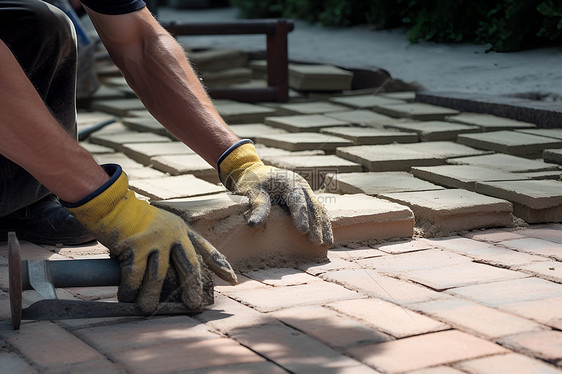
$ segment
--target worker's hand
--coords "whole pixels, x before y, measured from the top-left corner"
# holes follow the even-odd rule
[[[229,190],[235,193],[247,196],[250,202],[250,209],[247,213],[248,225],[253,226],[261,224],[268,216],[272,202],[288,206],[295,227],[302,233],[306,233],[310,241],[315,244],[328,245],[334,244],[331,223],[324,208],[319,202],[308,184],[301,176],[290,171],[265,165],[259,158],[251,141],[243,140],[234,145],[221,156],[218,163],[218,168],[220,179]]]
[[[200,258],[221,278],[231,283],[236,283],[236,276],[227,260],[207,241],[189,227],[180,217],[152,206],[146,202],[138,199],[128,187],[128,178],[118,165],[103,165],[111,179],[90,196],[74,204],[63,203],[68,210],[104,245],[109,248],[112,257],[118,258],[121,263],[121,282],[118,293],[119,300],[125,302],[137,302],[144,313],[152,313],[158,306],[161,290],[168,269],[171,265],[177,272],[182,289],[182,301],[191,310],[202,310],[202,273]]]

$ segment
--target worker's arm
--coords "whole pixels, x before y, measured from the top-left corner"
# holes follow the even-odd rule
[[[0,123],[0,154],[24,168],[52,192],[64,200],[74,202],[94,191],[109,179],[107,175],[86,150],[81,147],[62,127],[52,115],[20,66],[9,48],[0,40]]]
[[[215,166],[221,154],[239,139],[230,130],[217,112],[186,57],[185,51],[177,42],[153,17],[147,8],[131,13],[120,15],[103,15],[86,8],[89,15],[103,43],[111,57],[126,79],[128,83],[154,117],[179,139],[199,154],[210,164]]]

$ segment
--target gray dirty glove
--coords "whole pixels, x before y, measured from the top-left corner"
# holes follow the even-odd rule
[[[299,231],[306,234],[313,244],[328,245],[333,245],[333,236],[331,223],[324,208],[319,202],[307,182],[299,175],[290,171],[265,165],[259,158],[251,141],[247,140],[241,140],[227,150],[221,157],[218,162],[219,177],[226,187],[232,192],[249,197],[251,208],[247,214],[248,224],[254,226],[261,224],[267,217],[270,211],[272,203],[282,204],[287,206],[295,226]]]

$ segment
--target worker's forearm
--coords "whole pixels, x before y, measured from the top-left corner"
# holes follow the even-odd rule
[[[67,133],[51,114],[45,105],[7,46],[0,40],[0,80],[2,84],[0,91],[0,154],[24,168],[52,192],[64,200],[72,202],[77,201],[95,190],[107,180],[108,176],[86,151]]]
[[[125,39],[116,41],[114,35],[118,34],[122,35],[127,31],[120,30],[111,34],[107,30],[118,27],[105,17],[93,14],[92,18],[99,26],[98,31],[113,59],[133,89],[153,116],[176,136],[204,158],[208,162],[214,166],[222,153],[238,140],[217,112],[186,57],[183,48],[152,18],[148,10],[144,9],[135,14],[128,15],[125,19],[131,22],[128,28],[136,30],[129,40]]]

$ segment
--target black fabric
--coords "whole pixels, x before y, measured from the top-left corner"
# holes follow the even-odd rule
[[[141,0],[81,0],[82,3],[89,8],[99,13],[111,15],[130,13],[141,9],[146,6],[145,2]]]

